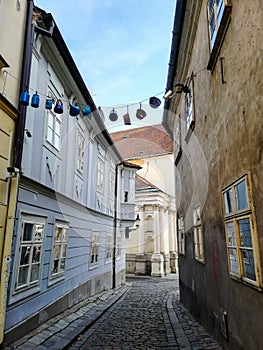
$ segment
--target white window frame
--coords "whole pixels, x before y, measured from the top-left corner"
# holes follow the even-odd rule
[[[212,50],[214,46],[219,28],[222,20],[223,14],[225,8],[225,4],[224,0],[208,0],[207,6],[208,12],[209,35],[210,43],[210,49]]]
[[[100,237],[99,232],[92,232],[91,237],[91,242],[90,259],[90,263],[91,267],[94,267],[98,266],[99,262],[99,241]]]
[[[76,160],[76,170],[82,175],[83,175],[84,169],[84,161],[85,139],[82,133],[78,128],[77,131],[77,139]]]
[[[260,285],[260,264],[258,250],[258,245],[256,231],[251,204],[251,197],[250,192],[249,177],[245,175],[223,190],[223,201],[225,226],[226,242],[229,272],[230,276],[248,284],[258,286]],[[245,186],[245,191],[242,192],[243,197],[241,203],[241,192],[237,189],[241,186]],[[242,225],[250,229],[247,231],[241,231]],[[250,243],[245,245],[244,240]],[[250,266],[250,272],[247,270]],[[251,269],[251,268],[253,268],[253,275]]]
[[[121,258],[122,248],[122,238],[121,234],[119,234],[117,235],[116,250],[116,259],[120,259]]]
[[[53,251],[51,265],[50,263],[51,269],[51,279],[55,279],[59,278],[64,277],[66,269],[66,256],[68,241],[68,230],[69,226],[68,223],[67,223],[60,221],[56,221],[54,227],[54,236]]]
[[[203,231],[201,223],[201,211],[200,207],[198,207],[193,210],[193,217],[194,237],[194,249],[195,259],[199,262],[205,263],[204,248],[204,242]]]
[[[210,51],[210,56],[208,64],[207,69],[212,71],[214,70],[221,47],[231,19],[231,10],[232,8],[230,0],[207,0],[207,9],[208,31],[208,36]]]
[[[22,293],[22,292],[30,290],[29,295],[40,289],[41,274],[42,266],[42,260],[44,245],[45,228],[46,222],[45,218],[31,215],[21,214],[21,220],[19,236],[19,249],[17,257],[18,257],[15,263],[16,268],[15,271],[13,294]],[[32,235],[31,239],[26,239],[24,230],[27,224],[32,227]],[[25,283],[19,283],[19,277],[22,273],[22,269],[26,270]],[[33,270],[38,266],[38,276],[33,280],[31,279]],[[21,258],[24,250],[28,257]],[[42,232],[42,236],[40,236],[40,232]],[[36,256],[39,258],[36,261]]]
[[[184,255],[185,255],[185,232],[184,221],[184,217],[182,216],[178,218],[178,232],[179,254]]]
[[[60,151],[61,145],[61,119],[60,115],[55,114],[52,110],[47,110],[47,125],[46,138],[46,142],[53,147],[58,151]]]
[[[112,234],[107,234],[106,237],[106,262],[108,262],[112,260],[113,252],[113,238]]]

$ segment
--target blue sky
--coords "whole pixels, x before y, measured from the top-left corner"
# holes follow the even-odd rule
[[[149,107],[148,98],[165,90],[170,52],[174,15],[176,0],[66,0],[62,1],[46,0],[35,0],[35,5],[40,7],[47,12],[51,12],[85,82],[90,90],[96,105],[102,107],[108,129],[120,128],[123,124],[122,115],[128,111],[131,117],[133,127],[158,123],[162,120],[163,94],[158,95],[162,102],[161,106],[157,110]],[[148,115],[140,122],[135,116],[140,101],[144,101],[142,107]],[[108,116],[113,106],[117,112],[119,117],[117,122],[113,123],[108,120]]]

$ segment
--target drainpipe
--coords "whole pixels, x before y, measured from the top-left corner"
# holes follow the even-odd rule
[[[52,37],[53,31],[55,24],[52,19],[49,30],[45,30],[34,25],[32,19],[33,19],[34,5],[33,0],[28,0],[27,8],[26,21],[23,56],[22,69],[20,87],[20,93],[29,87],[31,68],[33,50],[34,38],[34,33],[35,31],[39,33],[48,37]],[[18,101],[18,108],[19,112],[16,129],[16,136],[14,148],[14,167],[18,168],[21,172],[22,155],[23,151],[24,133],[26,118],[27,107],[20,104],[20,101]]]
[[[113,267],[112,276],[112,288],[115,289],[116,287],[116,255],[117,235],[117,220],[118,198],[118,169],[120,165],[123,165],[123,162],[119,163],[118,163],[115,168],[115,185],[114,200],[115,198],[114,207],[114,222],[113,241],[113,262],[112,269]]]
[[[33,0],[28,0],[27,8],[25,33],[24,44],[23,57],[21,78],[20,87],[20,93],[29,87],[30,73],[31,67],[34,33],[32,21],[33,8],[34,6]],[[20,102],[18,102],[19,112],[16,129],[16,136],[14,150],[14,167],[15,167],[21,170],[22,153],[23,149],[24,135],[25,124],[26,114],[26,106],[20,105]]]

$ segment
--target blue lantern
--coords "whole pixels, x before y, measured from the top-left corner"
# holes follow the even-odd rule
[[[72,116],[76,116],[80,113],[80,109],[77,104],[70,104],[70,109],[69,114]]]
[[[33,108],[37,108],[39,107],[40,99],[39,95],[37,93],[37,92],[32,96],[31,105]]]
[[[25,90],[21,93],[20,100],[20,104],[24,106],[28,106],[29,104],[30,96],[27,90]]]
[[[91,109],[89,105],[85,107],[82,112],[84,116],[86,116],[90,114],[91,113]]]
[[[54,112],[58,114],[62,114],[63,112],[63,104],[61,100],[57,100],[56,104],[54,108]]]
[[[53,103],[52,99],[48,98],[47,100],[46,98],[45,108],[49,110],[53,109],[52,108]]]

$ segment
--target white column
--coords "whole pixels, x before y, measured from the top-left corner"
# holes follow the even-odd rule
[[[155,206],[154,217],[154,236],[155,248],[155,252],[152,256],[151,260],[152,270],[151,275],[154,276],[159,277],[163,277],[164,275],[164,259],[161,253],[160,252],[161,245],[160,244],[160,234],[159,213],[159,206]]]

